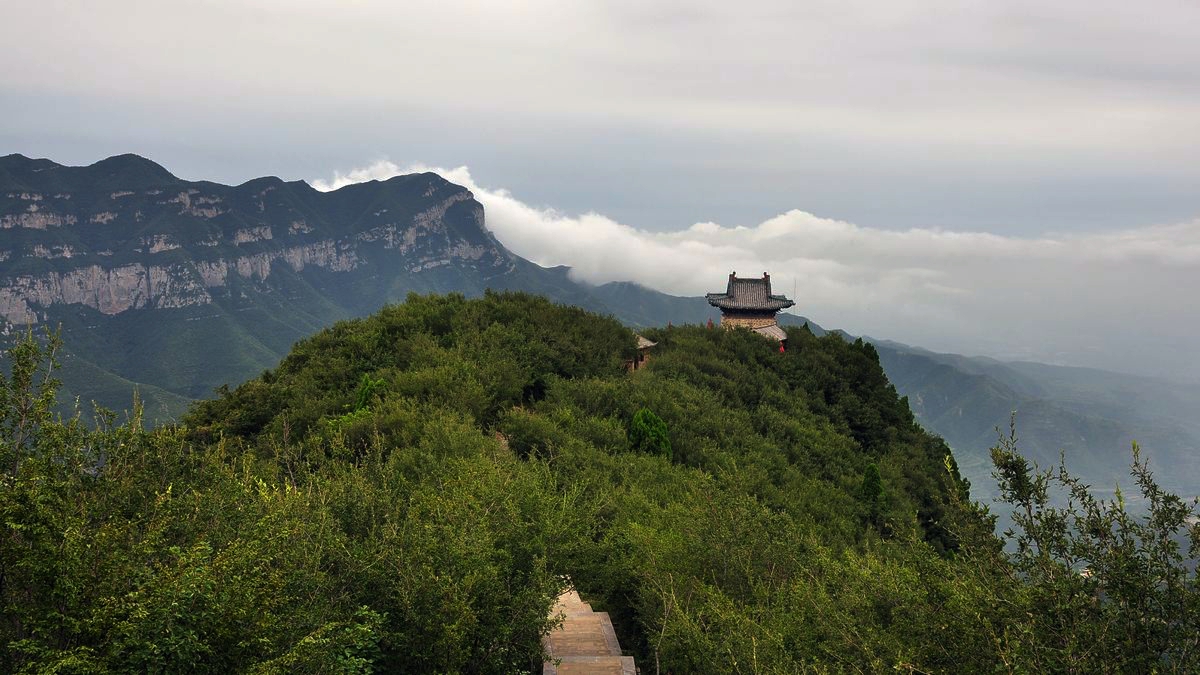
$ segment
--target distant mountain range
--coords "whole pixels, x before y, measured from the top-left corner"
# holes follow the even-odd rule
[[[135,155],[119,155],[84,168],[11,154],[0,158],[0,317],[7,332],[28,324],[62,324],[67,350],[62,374],[67,395],[117,409],[128,407],[132,389],[137,386],[152,418],[174,418],[192,401],[273,367],[295,341],[339,320],[369,314],[385,303],[402,301],[409,292],[458,292],[476,296],[486,289],[523,290],[612,315],[632,326],[701,323],[718,315],[702,298],[673,297],[629,282],[592,286],[573,281],[567,268],[543,268],[508,251],[485,226],[483,208],[469,191],[428,172],[319,192],[304,182],[262,177],[236,186],[181,180],[156,163]],[[1024,452],[1042,464],[1055,463],[1062,448],[1072,468],[1101,487],[1125,476],[1130,439],[1141,441],[1167,485],[1191,495],[1200,491],[1200,388],[1098,371],[939,354],[883,340],[873,340],[889,377],[925,426],[947,440],[981,496],[989,493],[987,449],[1015,409]],[[805,323],[806,319],[784,315],[784,323]]]
[[[154,162],[134,155],[115,156],[84,168],[10,154],[0,160],[0,317],[7,325],[62,324],[68,348],[64,378],[69,394],[110,407],[128,407],[132,385],[138,386],[152,416],[175,417],[194,399],[273,367],[295,341],[341,319],[369,314],[388,302],[402,301],[409,292],[459,292],[476,296],[487,288],[524,290],[618,316],[633,325],[706,320],[708,307],[700,300],[679,300],[626,283],[593,288],[571,281],[565,268],[545,269],[510,253],[485,228],[483,209],[469,191],[428,172],[321,192],[300,181],[261,178],[236,186],[181,180]]]
[[[964,475],[984,494],[991,494],[990,464],[986,451],[997,439],[996,427],[1007,433],[1010,413],[1016,412],[1018,438],[1023,453],[1043,466],[1055,466],[1064,452],[1070,470],[1085,477],[1099,491],[1111,489],[1118,480],[1127,487],[1132,441],[1137,441],[1163,485],[1187,495],[1200,494],[1200,386],[1084,368],[1065,367],[1026,362],[1003,362],[988,358],[941,354],[883,340],[873,340],[886,373],[925,427],[937,432],[955,449]]]

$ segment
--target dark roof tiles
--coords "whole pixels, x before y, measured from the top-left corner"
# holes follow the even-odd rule
[[[732,272],[729,277],[726,293],[706,293],[706,299],[710,304],[723,310],[747,310],[778,311],[794,305],[793,301],[782,295],[772,295],[769,275],[764,273],[763,278],[738,278]]]

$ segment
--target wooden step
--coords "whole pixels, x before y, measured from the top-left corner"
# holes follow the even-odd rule
[[[556,606],[567,607],[575,607],[586,606],[590,607],[590,604],[580,599],[564,598],[560,598],[556,603]]]
[[[633,658],[623,656],[608,612],[596,612],[572,589],[561,594],[551,612],[551,618],[562,617],[562,624],[543,638],[543,645],[547,655],[543,674],[611,673],[615,675],[636,675],[636,668]]]
[[[623,656],[568,656],[557,659],[557,663],[549,661],[544,664],[543,675],[636,675],[637,671],[633,657]]]
[[[595,613],[589,603],[582,603],[577,605],[557,605],[551,615],[563,614],[566,617],[583,616]]]
[[[621,656],[621,649],[610,617],[607,612],[600,612],[595,614],[600,620],[600,628],[605,640],[609,655],[617,656]]]
[[[549,650],[552,657],[567,656],[620,656],[619,645],[615,644],[615,634],[606,613],[594,613],[570,618],[560,628],[549,635]]]
[[[577,591],[575,589],[571,588],[561,594],[557,600],[560,604],[577,604],[583,602]]]

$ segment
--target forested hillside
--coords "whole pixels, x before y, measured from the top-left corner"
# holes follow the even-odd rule
[[[633,283],[617,282],[594,286],[578,282],[566,267],[544,268],[510,252],[488,229],[483,207],[467,189],[433,174],[413,174],[321,192],[304,182],[261,177],[236,186],[181,179],[149,159],[126,153],[86,166],[70,166],[14,154],[0,158],[0,350],[8,347],[29,324],[62,330],[60,411],[70,412],[77,397],[89,423],[93,403],[125,411],[136,388],[148,423],[176,421],[195,402],[223,384],[236,385],[278,364],[297,341],[339,321],[368,315],[412,292],[482,295],[486,289],[528,292],[611,316],[632,327],[701,324],[719,315],[703,298],[667,295]],[[959,357],[871,338],[890,381],[908,398],[921,425],[948,441],[979,498],[993,498],[988,449],[1013,410],[1020,411],[1025,453],[1043,466],[1053,466],[1062,451],[1081,475],[1108,493],[1124,480],[1129,441],[1141,440],[1168,487],[1192,495],[1200,479],[1199,387],[1093,371]],[[783,313],[779,320],[803,325],[808,319]],[[800,307],[809,304],[801,290]]]
[[[180,179],[149,159],[127,153],[81,167],[15,155],[0,156],[0,345],[26,325],[61,326],[64,339],[62,378],[65,396],[124,410],[137,386],[149,420],[177,420],[189,404],[225,383],[239,383],[277,364],[296,341],[341,320],[368,315],[412,292],[481,295],[485,289],[526,291],[605,313],[616,313],[631,326],[685,321],[703,323],[712,310],[702,300],[677,298],[625,283],[593,288],[570,279],[567,268],[544,268],[509,252],[487,227],[482,206],[467,189],[431,173],[405,175],[321,192],[304,182],[261,177],[236,186]]]
[[[995,496],[994,485],[983,484],[991,469],[987,450],[995,441],[995,427],[1004,427],[1014,411],[1020,423],[1024,455],[1044,466],[1054,466],[1064,454],[1069,464],[1099,490],[1110,492],[1117,485],[1132,487],[1127,471],[1129,443],[1136,440],[1147,447],[1147,458],[1162,474],[1163,486],[1190,496],[1200,491],[1200,386],[1098,370],[936,353],[902,344],[872,339],[890,381],[908,398],[915,415],[925,427],[943,437],[955,451],[964,475],[977,486],[976,499]]]
[[[567,578],[608,613],[644,672],[912,671],[916,672],[1185,670],[1197,666],[1197,592],[1171,543],[1192,510],[1143,483],[1157,509],[1146,529],[1081,493],[1075,516],[1046,507],[1047,477],[1032,474],[1008,442],[995,451],[1002,492],[1018,509],[1013,555],[1005,555],[986,514],[972,505],[946,444],[924,432],[884,376],[873,346],[790,327],[788,351],[749,332],[688,327],[645,331],[657,344],[646,367],[627,372],[635,336],[616,321],[528,295],[487,293],[483,298],[416,296],[364,319],[342,322],[299,343],[275,369],[193,407],[180,424],[145,429],[138,419],[87,429],[80,421],[52,419],[53,391],[42,357],[56,342],[23,341],[12,353],[2,392],[0,520],[0,670],[7,672],[507,672],[539,669],[548,611]]]

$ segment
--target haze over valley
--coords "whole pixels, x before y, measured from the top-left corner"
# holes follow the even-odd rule
[[[118,410],[127,408],[137,386],[153,419],[174,419],[191,402],[274,366],[295,341],[336,320],[369,314],[386,303],[402,301],[409,292],[460,292],[474,297],[489,288],[531,291],[614,316],[631,326],[700,323],[720,317],[697,294],[721,286],[725,265],[746,268],[805,242],[830,250],[838,237],[860,229],[792,213],[749,231],[700,225],[676,234],[649,234],[596,215],[574,218],[527,206],[503,191],[480,189],[464,170],[405,174],[385,166],[374,171],[312,183],[261,177],[238,186],[183,181],[149,159],[126,154],[79,168],[13,155],[0,159],[0,215],[12,242],[0,264],[0,312],[10,329],[34,323],[64,326],[69,354],[64,372],[67,395]],[[1019,416],[1025,453],[1045,467],[1055,464],[1063,452],[1100,491],[1125,481],[1131,442],[1141,441],[1169,487],[1189,494],[1200,481],[1200,429],[1192,412],[1200,408],[1200,385],[1094,370],[943,354],[870,335],[888,375],[925,427],[947,439],[980,497],[992,494],[988,451],[1014,411]],[[861,233],[855,263],[865,306],[911,308],[955,296],[943,290],[925,298],[917,288],[891,288],[898,281],[885,269],[869,269],[872,233]],[[785,324],[844,330],[824,317],[846,316],[834,282],[813,277],[796,280],[797,298],[808,319],[783,314]],[[816,268],[836,272],[850,266],[830,261]],[[509,240],[532,255],[534,263],[508,247]],[[941,237],[935,233],[912,232],[895,237]],[[542,265],[580,261],[583,268]],[[1168,257],[1165,245],[1148,253]]]
[[[1200,354],[1192,337],[1200,330],[1200,305],[1180,294],[1200,280],[1200,221],[1120,229],[1016,235],[924,227],[902,230],[867,227],[806,212],[801,205],[758,223],[728,224],[705,221],[666,231],[653,231],[617,221],[599,212],[576,214],[530,205],[507,189],[480,186],[466,167],[446,169],[381,161],[325,179],[310,180],[320,190],[417,171],[431,170],[471,190],[488,211],[488,225],[512,251],[542,265],[569,265],[574,278],[593,284],[630,280],[675,295],[701,295],[730,270],[772,272],[781,288],[795,292],[800,312],[856,334],[873,335],[943,351],[1098,368],[1200,382]]]
[[[755,0],[440,0],[433,2],[302,0],[0,0],[0,673],[433,673],[595,675],[843,672],[1200,673],[1200,144],[1200,3]]]
[[[366,1],[330,14],[322,2],[218,1],[187,9],[123,0],[70,8],[57,1],[16,9],[0,29],[10,67],[0,72],[0,150],[80,165],[131,151],[153,159],[184,178],[236,184],[265,175],[335,184],[338,176],[381,177],[428,165],[473,190],[489,210],[491,227],[512,251],[543,265],[568,265],[590,283],[632,279],[669,294],[705,293],[714,273],[771,271],[801,298],[804,311],[831,325],[943,351],[1089,367],[1197,381],[1199,312],[1187,289],[1198,284],[1200,102],[1191,63],[1199,62],[1196,8],[1178,4],[1143,13],[1117,3],[1017,3],[931,8],[918,4],[839,3],[837,12],[770,1],[733,9],[721,3],[521,3],[482,7],[457,1],[403,8]],[[247,14],[275,30],[225,33]],[[68,45],[52,61],[39,56],[47,41]]]

